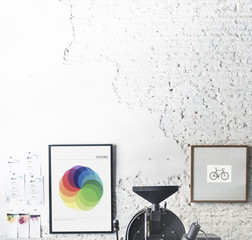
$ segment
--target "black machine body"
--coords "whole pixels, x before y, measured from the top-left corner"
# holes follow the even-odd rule
[[[151,208],[147,208],[140,211],[133,217],[128,226],[126,233],[126,240],[180,240],[185,232],[183,224],[177,216],[172,212],[164,208],[160,208],[158,211],[154,211],[153,212]]]
[[[184,226],[180,219],[172,212],[164,207],[165,208],[160,207],[159,203],[170,196],[178,190],[178,186],[154,186],[150,187],[133,187],[133,191],[148,201],[152,203],[151,207],[143,209],[136,214],[132,219],[129,224],[126,233],[126,240],[180,240],[185,232]]]

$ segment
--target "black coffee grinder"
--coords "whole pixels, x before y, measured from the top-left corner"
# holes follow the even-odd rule
[[[136,214],[129,223],[126,234],[126,240],[161,240],[159,239],[167,240],[165,239],[174,240],[180,240],[182,236],[185,232],[184,226],[180,220],[175,214],[170,211],[166,209],[166,203],[163,208],[159,206],[161,202],[173,194],[178,191],[178,186],[144,186],[142,187],[133,187],[133,191],[146,200],[152,204],[152,206],[148,208],[143,209]]]
[[[185,229],[183,224],[179,218],[172,212],[166,208],[166,204],[165,202],[164,207],[160,207],[160,202],[161,202],[172,195],[178,191],[178,186],[140,186],[138,187],[133,187],[133,191],[140,196],[152,204],[151,207],[148,207],[141,210],[133,217],[128,225],[126,233],[126,240],[195,240],[200,227],[197,223],[193,223],[188,233],[189,234],[185,234]],[[118,238],[119,223],[117,219],[114,222],[114,229],[117,235],[117,240]]]

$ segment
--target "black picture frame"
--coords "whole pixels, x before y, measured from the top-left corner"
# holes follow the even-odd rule
[[[49,233],[54,234],[95,233],[113,233],[113,170],[113,144],[54,144],[49,146]]]

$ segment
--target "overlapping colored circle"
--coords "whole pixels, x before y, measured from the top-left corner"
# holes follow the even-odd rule
[[[103,193],[103,183],[97,173],[90,168],[78,165],[73,167],[65,172],[59,183],[59,193],[61,198],[66,206],[73,209],[77,210],[86,211],[93,209],[98,203],[102,197]]]

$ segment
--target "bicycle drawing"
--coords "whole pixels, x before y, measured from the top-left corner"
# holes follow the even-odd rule
[[[228,180],[229,176],[229,173],[225,171],[225,168],[220,169],[216,168],[215,167],[215,171],[210,172],[209,176],[211,180],[215,180],[220,178],[225,181]]]

